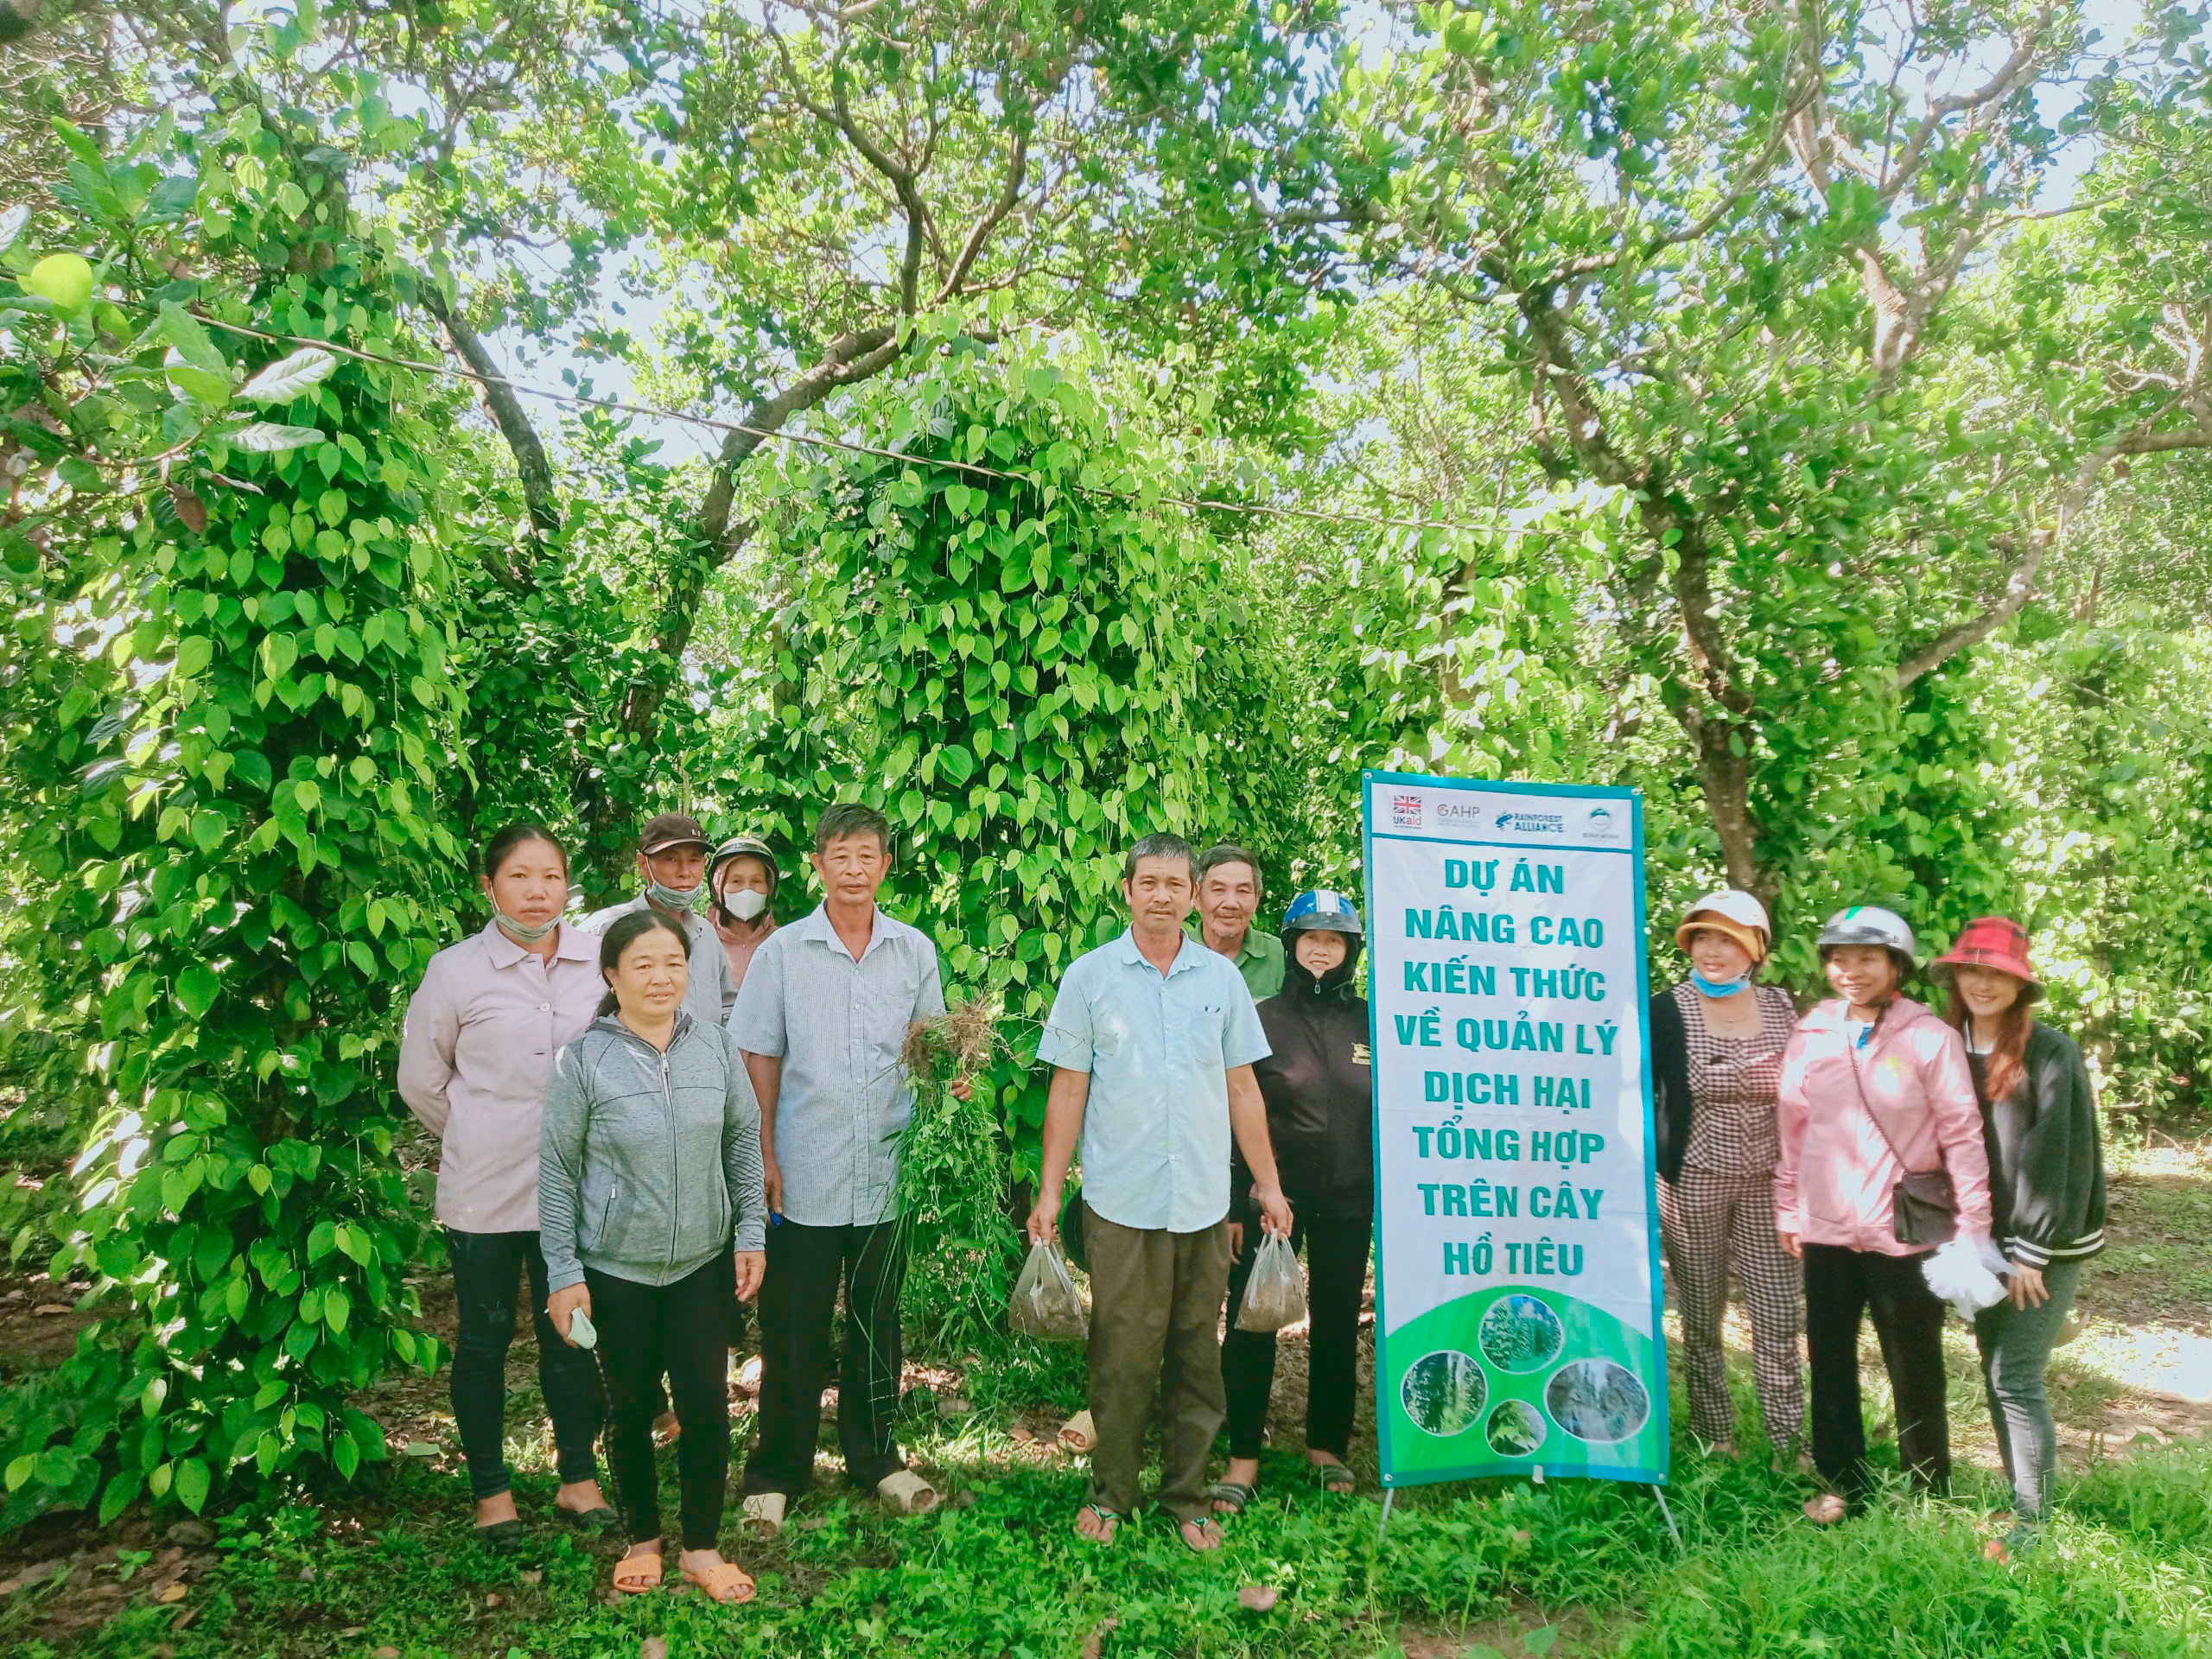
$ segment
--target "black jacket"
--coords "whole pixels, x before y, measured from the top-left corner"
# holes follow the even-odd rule
[[[1256,1006],[1272,1052],[1254,1068],[1267,1107],[1270,1139],[1282,1186],[1294,1209],[1313,1215],[1344,1217],[1369,1215],[1373,1206],[1372,1081],[1369,1004],[1352,991],[1353,963],[1348,961],[1317,981],[1294,957],[1286,963],[1283,990]],[[1249,1212],[1251,1176],[1239,1153],[1234,1153],[1231,1186],[1238,1215]]]
[[[1654,1106],[1655,1154],[1657,1174],[1670,1182],[1678,1179],[1690,1135],[1693,1103],[1689,1087],[1686,1025],[1679,1005],[1670,988],[1655,995],[1649,1001],[1649,1024]]]
[[[2007,1256],[2039,1269],[2054,1258],[2080,1258],[2102,1249],[2107,1198],[2099,1128],[2092,1084],[2079,1049],[2066,1033],[2037,1020],[2026,1042],[2024,1077],[2005,1097],[1993,1102],[1986,1098],[1983,1056],[1973,1056],[1976,1089],[1982,1105],[1985,1144],[1991,1172],[1994,1236]]]

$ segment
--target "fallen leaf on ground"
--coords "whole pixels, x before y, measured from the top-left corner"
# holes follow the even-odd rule
[[[1118,1627],[1118,1619],[1109,1616],[1100,1622],[1087,1636],[1080,1650],[1082,1659],[1100,1659],[1103,1641],[1106,1636]]]
[[[524,1583],[533,1586],[542,1584],[544,1575],[543,1570],[531,1569],[523,1572],[518,1575]]]
[[[487,1608],[496,1608],[504,1605],[505,1599],[504,1595],[497,1592],[486,1594],[484,1605]]]
[[[187,1586],[181,1582],[173,1582],[159,1592],[153,1599],[158,1604],[171,1604],[181,1600],[187,1593]]]
[[[54,1577],[63,1570],[66,1562],[58,1559],[35,1564],[13,1577],[0,1582],[0,1595],[6,1595],[20,1589],[31,1586]]]
[[[665,1638],[658,1636],[652,1636],[643,1639],[639,1645],[638,1659],[667,1659],[669,1649]]]
[[[372,1659],[401,1659],[400,1651],[397,1648],[389,1645],[381,1645],[373,1650]]]
[[[38,1316],[54,1316],[68,1314],[72,1310],[70,1305],[60,1303],[44,1303],[35,1306],[34,1313]]]
[[[1249,1584],[1241,1587],[1238,1592],[1238,1599],[1241,1606],[1249,1611],[1266,1612],[1276,1605],[1279,1599],[1279,1592],[1272,1586]]]

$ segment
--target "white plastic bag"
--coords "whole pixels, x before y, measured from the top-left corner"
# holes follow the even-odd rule
[[[1976,1313],[2005,1299],[2008,1290],[1999,1275],[2007,1271],[2010,1266],[1987,1237],[1960,1236],[1935,1249],[1923,1262],[1923,1277],[1933,1294],[1953,1306],[1963,1319],[1971,1323]]]
[[[1236,1326],[1246,1332],[1269,1332],[1278,1331],[1306,1317],[1307,1300],[1301,1267],[1286,1236],[1267,1232],[1259,1243]]]
[[[1009,1301],[1009,1325],[1015,1334],[1046,1340],[1081,1341],[1087,1338],[1089,1311],[1058,1243],[1040,1242],[1033,1243]]]

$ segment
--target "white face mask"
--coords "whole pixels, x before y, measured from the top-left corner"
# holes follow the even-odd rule
[[[746,889],[726,894],[722,902],[726,908],[741,920],[750,921],[757,918],[768,907],[768,895],[757,890]]]

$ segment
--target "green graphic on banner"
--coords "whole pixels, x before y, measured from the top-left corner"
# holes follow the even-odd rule
[[[1364,789],[1376,1128],[1378,1431],[1386,1485],[1529,1472],[1658,1483],[1668,1477],[1669,1427],[1647,1040],[1641,802],[1633,790],[1497,783],[1369,772]]]

